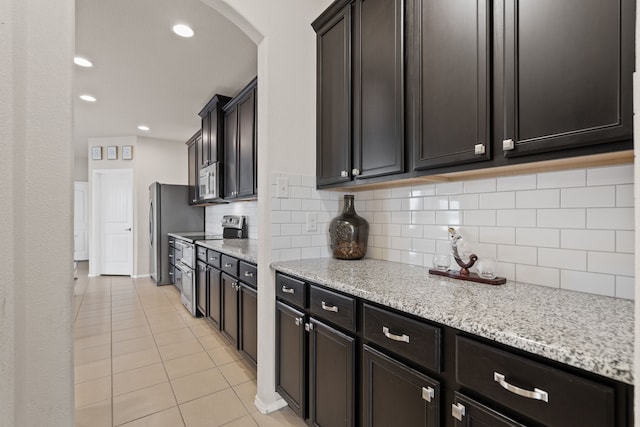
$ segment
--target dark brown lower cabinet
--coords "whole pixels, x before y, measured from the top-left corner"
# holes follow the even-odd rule
[[[307,413],[306,391],[307,387],[306,374],[306,366],[307,354],[305,342],[304,313],[293,308],[288,305],[278,301],[276,305],[276,390],[287,402],[292,411],[302,419],[306,419]]]
[[[219,329],[221,324],[221,293],[220,278],[221,274],[219,270],[208,265],[207,285],[208,289],[208,317]]]
[[[240,287],[237,280],[233,277],[225,273],[221,273],[221,307],[222,311],[221,324],[221,331],[230,342],[235,346],[237,346],[238,340],[238,296]]]
[[[440,425],[440,383],[364,344],[363,349],[363,422],[364,426],[380,427],[397,425],[398,426],[433,427]]]
[[[239,296],[239,350],[251,361],[254,366],[257,366],[257,291],[245,283],[240,283]]]
[[[309,424],[313,426],[330,427],[346,427],[355,426],[355,353],[356,339],[311,318],[308,323],[309,337]]]
[[[474,427],[478,426],[497,427],[524,427],[522,424],[518,423],[507,417],[469,398],[458,392],[455,392],[454,403],[454,407],[452,410],[452,415],[455,419],[455,426],[460,427]]]

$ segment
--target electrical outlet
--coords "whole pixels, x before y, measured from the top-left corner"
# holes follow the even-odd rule
[[[314,232],[317,231],[317,213],[315,212],[307,212],[306,230],[310,232]]]
[[[288,178],[277,178],[276,187],[276,197],[279,198],[288,198],[289,196],[289,185]]]

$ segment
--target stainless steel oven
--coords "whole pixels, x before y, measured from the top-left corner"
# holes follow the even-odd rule
[[[195,264],[195,244],[184,240],[176,239],[175,244],[176,248],[175,255],[175,265],[176,269],[175,280],[175,284],[181,293],[181,300],[183,304],[192,315],[196,316],[195,287],[196,283]]]

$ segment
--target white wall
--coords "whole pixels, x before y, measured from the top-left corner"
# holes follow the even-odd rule
[[[90,138],[88,142],[87,151],[93,146],[101,146],[103,150],[103,160],[88,160],[89,187],[90,191],[89,204],[91,206],[93,197],[92,190],[93,171],[101,169],[125,169],[130,167],[133,171],[134,189],[133,193],[134,203],[134,255],[133,277],[147,276],[150,272],[149,259],[148,220],[149,186],[154,181],[169,184],[188,184],[187,157],[188,153],[184,142],[162,140],[150,138],[131,136],[118,137]],[[93,256],[96,252],[95,247],[96,240],[92,226],[91,208],[90,209],[90,271],[91,276],[97,274],[96,263]],[[106,160],[106,146],[118,146],[118,160]],[[132,146],[132,160],[122,160],[122,147],[127,145]]]
[[[3,271],[0,283],[0,422],[3,426],[73,426],[72,307],[73,277],[72,265],[73,241],[72,211],[73,184],[72,173],[72,63],[74,39],[74,2],[70,0],[2,0],[0,4],[0,145],[2,152],[0,159],[0,231],[4,239],[0,249]]]

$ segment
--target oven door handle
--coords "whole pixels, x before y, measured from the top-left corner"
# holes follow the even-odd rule
[[[175,265],[175,267],[179,270],[185,275],[192,277],[193,273],[193,270],[183,263],[180,262]]]

